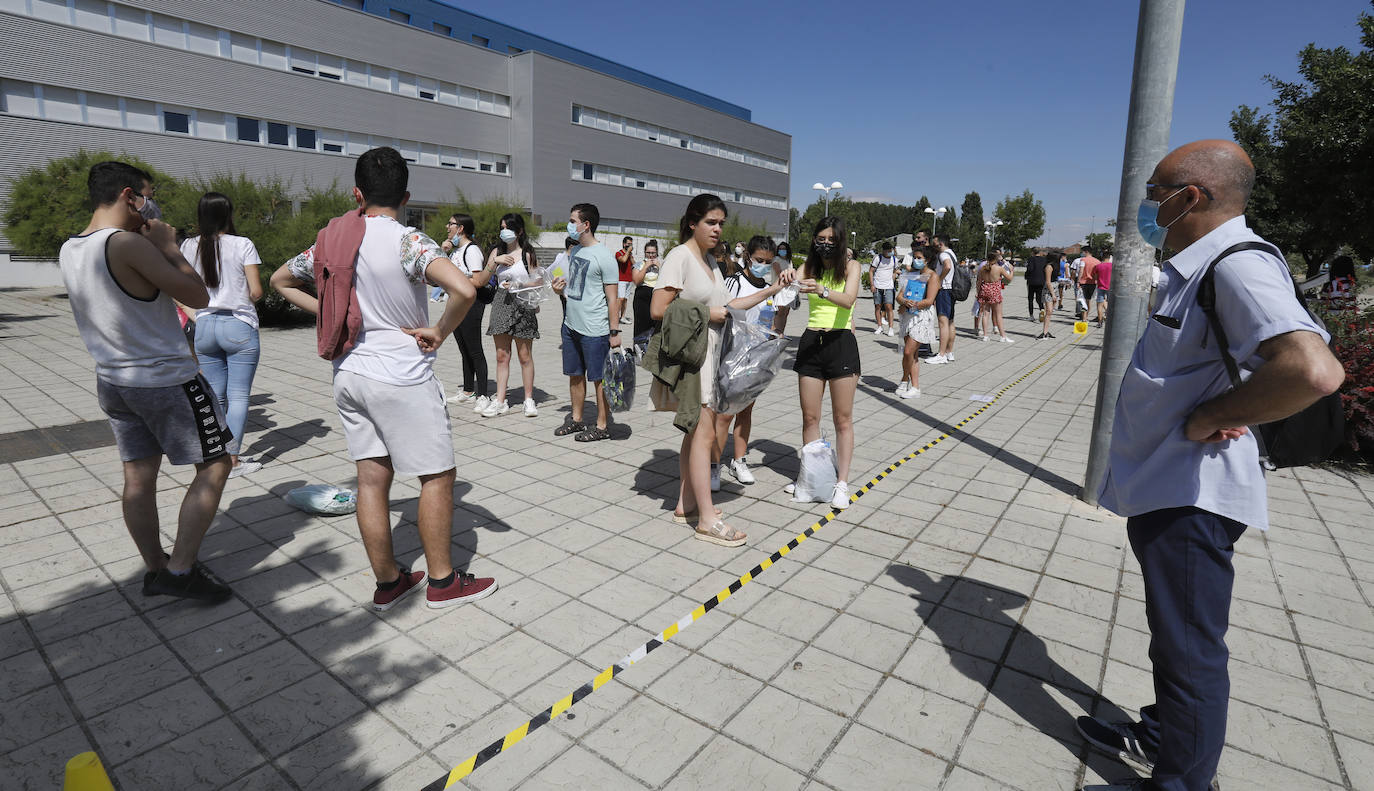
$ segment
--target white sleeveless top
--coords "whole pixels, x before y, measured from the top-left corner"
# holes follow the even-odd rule
[[[71,238],[60,248],[59,263],[80,336],[95,361],[97,377],[118,386],[152,388],[178,385],[196,378],[198,369],[180,325],[174,302],[167,294],[160,292],[149,301],[128,295],[115,280],[108,267],[106,249],[108,241],[119,229],[110,228]]]

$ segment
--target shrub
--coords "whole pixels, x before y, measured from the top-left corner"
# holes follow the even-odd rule
[[[1333,350],[1345,369],[1346,379],[1340,391],[1345,408],[1347,445],[1350,451],[1366,459],[1374,459],[1374,307],[1360,312],[1326,312],[1323,318],[1332,337]]]

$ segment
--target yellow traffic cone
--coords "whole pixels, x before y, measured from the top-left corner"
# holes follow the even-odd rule
[[[1074,334],[1079,335],[1084,335],[1087,333],[1088,325],[1086,321],[1079,321],[1074,323]]]
[[[63,791],[115,791],[97,754],[91,750],[79,754],[70,759],[66,765]]]

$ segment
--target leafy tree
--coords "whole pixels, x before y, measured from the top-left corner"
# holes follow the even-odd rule
[[[960,246],[966,253],[971,255],[975,253],[981,254],[986,230],[984,223],[985,219],[980,196],[978,192],[972,191],[965,195],[959,214],[960,218],[956,235],[961,238]]]
[[[1024,256],[1026,251],[1025,243],[1029,240],[1043,235],[1046,215],[1042,202],[1035,198],[1030,190],[1026,189],[1021,195],[1015,197],[1007,196],[998,202],[993,214],[1005,223],[996,230],[997,243],[1000,247],[1011,250],[1014,255]]]
[[[454,214],[467,214],[474,219],[474,240],[484,252],[499,242],[500,219],[507,214],[519,214],[525,217],[527,234],[534,237],[538,230],[531,226],[529,217],[523,205],[523,201],[498,197],[475,201],[470,200],[458,189],[455,202],[440,206],[428,220],[424,230],[434,240],[442,242],[447,236],[447,219]],[[554,228],[564,230],[566,219],[561,223],[555,223]]]
[[[1098,232],[1087,235],[1088,247],[1092,250],[1094,254],[1100,256],[1111,252],[1114,244],[1114,235],[1107,232]]]
[[[1362,49],[1353,53],[1344,47],[1328,49],[1309,44],[1300,52],[1300,81],[1284,82],[1271,75],[1265,78],[1276,91],[1273,116],[1260,115],[1257,108],[1242,106],[1232,114],[1231,128],[1236,141],[1249,153],[1256,166],[1256,184],[1246,216],[1257,231],[1281,247],[1299,252],[1304,257],[1308,276],[1313,276],[1343,243],[1351,245],[1362,259],[1374,255],[1374,228],[1368,220],[1374,213],[1374,199],[1368,187],[1374,175],[1374,16],[1366,12],[1358,15]]]
[[[908,227],[912,233],[923,230],[929,234],[932,229],[931,215],[925,213],[925,209],[932,207],[928,197],[923,195],[910,210],[910,222]]]

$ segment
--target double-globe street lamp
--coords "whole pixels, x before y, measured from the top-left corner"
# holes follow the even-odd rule
[[[984,260],[987,260],[988,246],[988,242],[994,239],[996,227],[1003,225],[1005,222],[995,217],[990,220],[985,222],[985,226],[987,230],[985,234],[985,247]]]
[[[933,215],[932,222],[932,229],[931,236],[933,237],[936,233],[936,226],[939,218],[943,217],[947,213],[947,209],[942,207],[938,209],[927,207],[924,210],[925,213]]]
[[[815,183],[812,188],[823,192],[825,200],[824,203],[824,210],[827,217],[829,215],[828,206],[829,191],[833,190],[837,191],[843,189],[843,184],[839,181],[833,181],[828,188],[823,184],[819,182]]]

